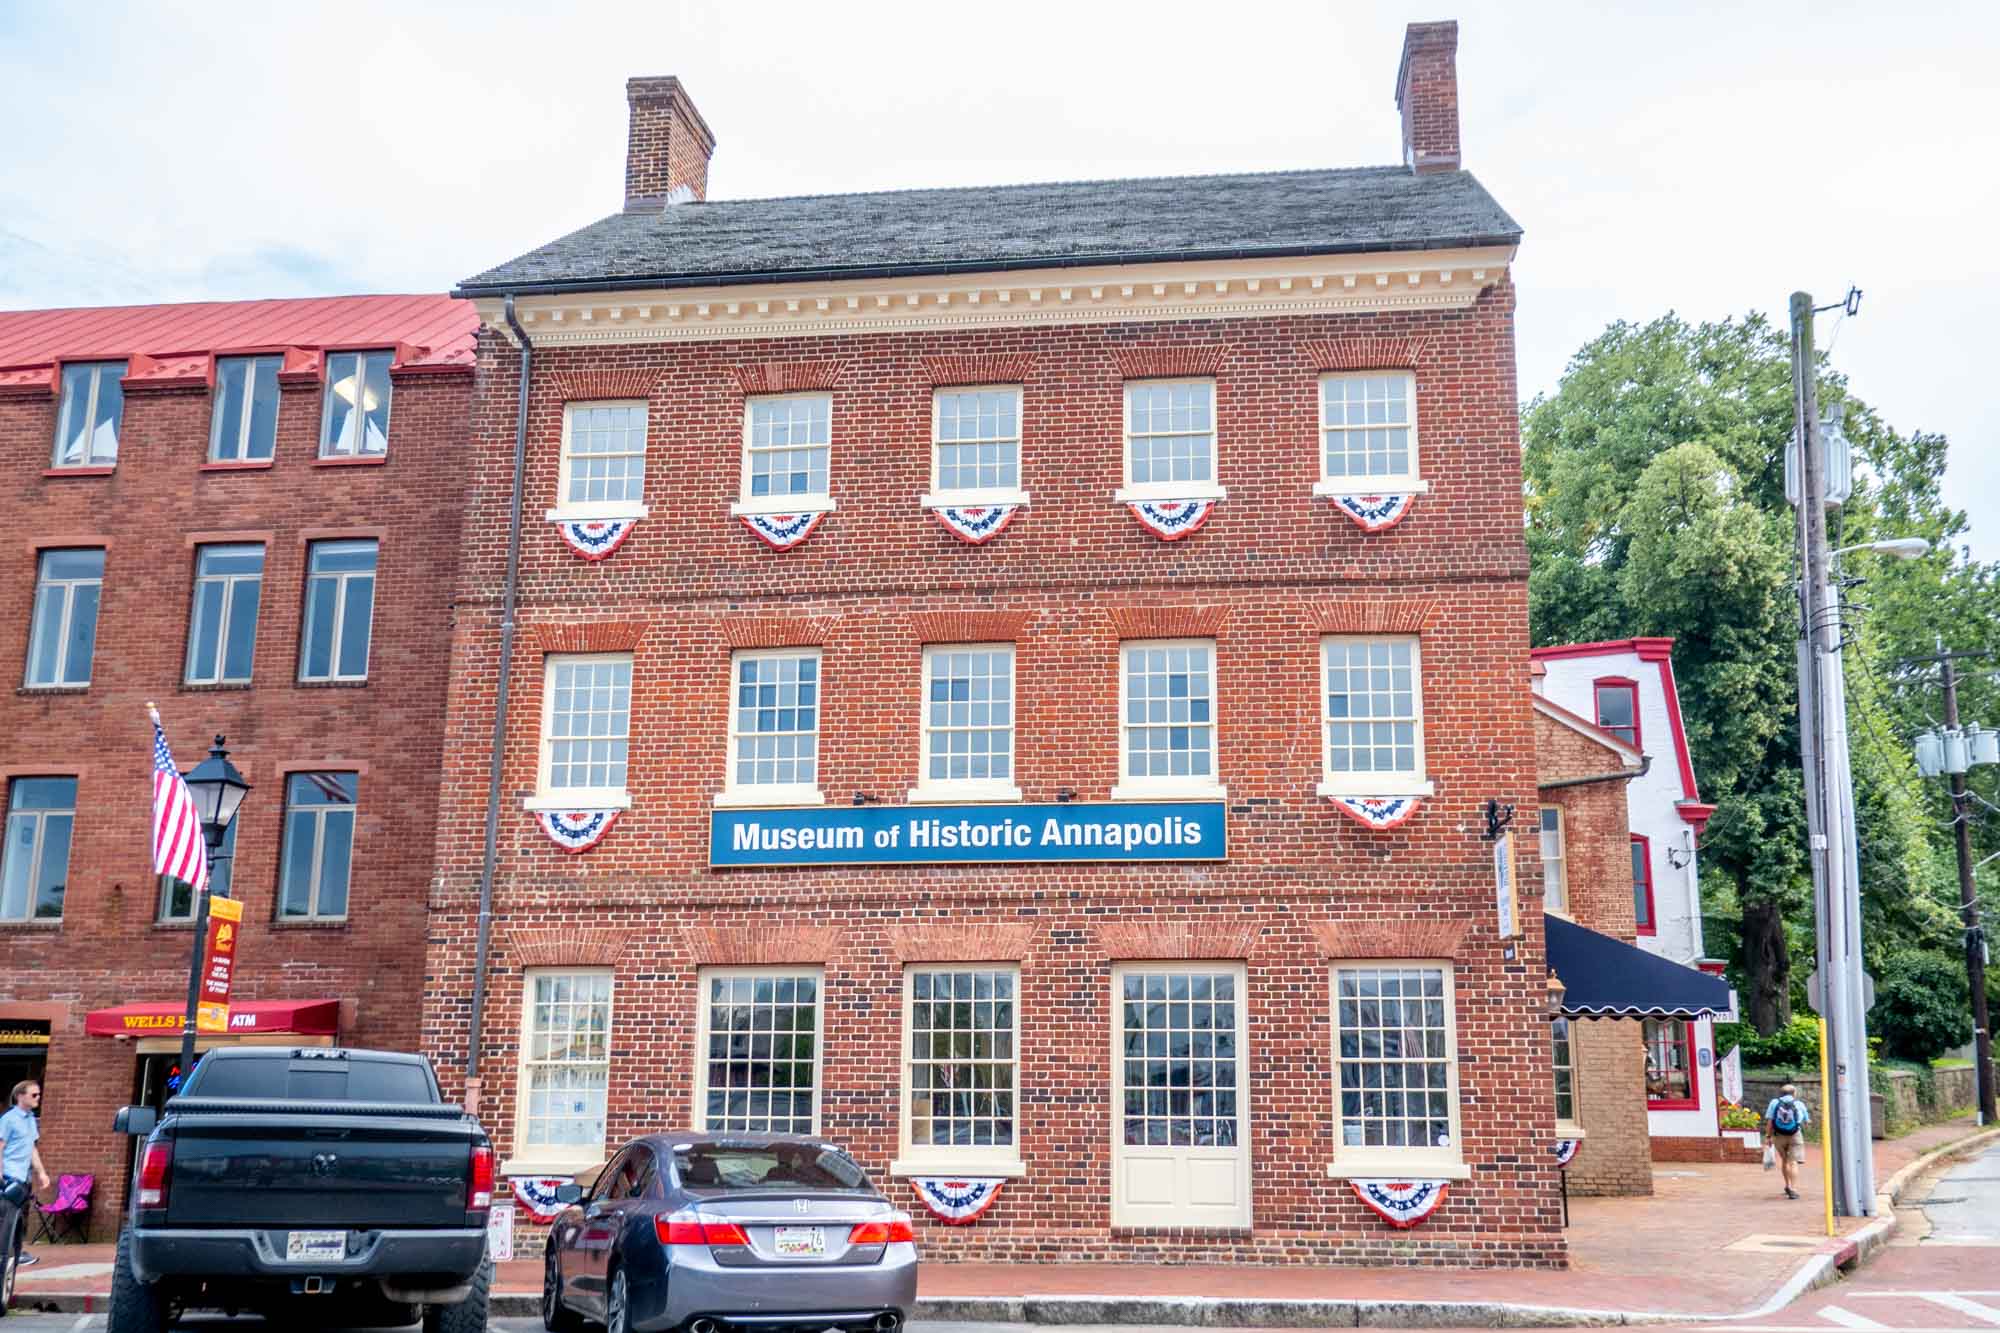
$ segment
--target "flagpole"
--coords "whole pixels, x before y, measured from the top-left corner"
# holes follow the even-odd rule
[[[194,1062],[200,985],[208,922],[208,880],[212,878],[213,847],[209,846],[205,828],[203,838],[205,866],[204,884],[194,892],[194,915],[190,967],[180,1055],[180,1069],[183,1082],[192,1071]],[[154,702],[147,701],[148,718],[157,729],[161,726],[161,719]]]

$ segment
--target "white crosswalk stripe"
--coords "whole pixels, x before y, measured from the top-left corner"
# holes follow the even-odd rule
[[[1845,1328],[1859,1330],[1884,1330],[1892,1327],[1838,1306],[1828,1305],[1817,1312],[1820,1318]]]
[[[1992,1327],[2000,1327],[2000,1308],[1972,1300],[1962,1294],[1951,1292],[1924,1292],[1919,1293],[1925,1300],[1979,1320]]]

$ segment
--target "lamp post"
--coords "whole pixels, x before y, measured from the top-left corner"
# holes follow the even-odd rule
[[[229,827],[250,787],[229,759],[224,736],[216,735],[208,757],[184,778],[195,805],[205,839],[207,878],[211,878]],[[183,1080],[192,1071],[195,1055],[197,1014],[207,933],[209,892],[206,887],[196,895],[192,953],[180,1059]]]

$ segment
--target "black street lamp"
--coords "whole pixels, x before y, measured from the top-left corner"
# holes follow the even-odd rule
[[[221,851],[228,829],[251,786],[228,759],[224,736],[217,734],[207,758],[184,777],[203,829],[206,848],[206,867],[211,883],[216,860],[224,858]],[[180,1060],[183,1081],[192,1071],[195,1055],[197,1015],[207,931],[209,893],[206,888],[195,896],[194,936]]]

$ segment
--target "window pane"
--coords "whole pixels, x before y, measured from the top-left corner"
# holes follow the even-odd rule
[[[907,1013],[911,1059],[909,1069],[909,1141],[914,1145],[1002,1147],[1015,1143],[1016,1064],[1013,1039],[1017,981],[1013,971],[967,969],[917,972],[911,976],[912,997],[930,996],[928,1004],[914,997]]]
[[[1328,775],[1366,773],[1420,774],[1423,767],[1416,743],[1420,704],[1413,640],[1328,639],[1324,644],[1325,758]]]
[[[353,576],[345,579],[338,673],[339,677],[355,679],[365,677],[367,673],[374,581],[372,577]]]
[[[1012,776],[1012,647],[977,649],[934,649],[927,654],[928,696],[926,703],[926,782],[1005,781]]]
[[[361,572],[372,573],[376,570],[377,543],[371,540],[315,542],[311,548],[310,572],[315,574],[345,572]]]
[[[280,911],[283,916],[304,916],[310,913],[313,862],[315,858],[315,838],[318,820],[314,812],[307,810],[292,810],[286,816],[282,880],[280,894]]]
[[[31,810],[73,811],[75,807],[77,783],[76,778],[64,777],[17,778],[12,784],[10,807],[14,811]]]
[[[705,1129],[745,1132],[812,1133],[817,1081],[815,1042],[817,979],[809,974],[777,974],[707,978],[704,1006],[707,1040],[705,1101],[696,1113]],[[739,986],[749,994],[740,1001],[736,994]]]
[[[810,785],[816,782],[816,736],[819,711],[817,654],[761,657],[745,656],[737,660],[733,718],[735,733],[731,770],[733,785]]]
[[[239,578],[231,582],[227,622],[227,649],[224,661],[224,678],[234,681],[247,681],[251,678],[261,585],[260,578]]]
[[[199,683],[213,682],[217,679],[216,668],[220,649],[223,612],[228,585],[223,580],[197,580],[194,591],[194,602],[186,671],[188,681]]]
[[[71,364],[63,368],[62,397],[56,446],[55,467],[81,466],[86,462],[90,420],[90,395],[96,367],[88,364]]]
[[[941,392],[937,398],[937,487],[941,491],[1012,488],[1019,486],[1019,390],[1010,389]]]
[[[1327,378],[1322,386],[1323,475],[1329,479],[1409,476],[1414,472],[1410,407],[1413,395],[1413,377],[1407,374],[1373,374]]]
[[[627,744],[630,714],[631,660],[607,657],[551,660],[546,679],[550,697],[547,718],[548,789],[622,789],[626,784]]]
[[[34,857],[40,820],[34,815],[10,814],[7,821],[4,865],[0,865],[0,918],[12,920],[27,918],[31,900],[30,887],[34,869]]]
[[[1339,1084],[1341,1147],[1441,1148],[1450,1145],[1450,1062],[1444,970],[1436,967],[1362,967],[1336,971],[1335,1034]]]
[[[308,580],[307,588],[301,676],[307,679],[324,679],[331,674],[335,617],[335,605],[339,584],[337,579],[316,577]]]
[[[524,1139],[528,1145],[600,1149],[604,1139],[609,1056],[610,984],[604,974],[544,974],[530,977],[525,1086],[523,1090]]]
[[[362,406],[364,413],[364,426],[361,451],[368,454],[386,453],[391,394],[390,372],[391,353],[379,352],[368,355],[363,361],[364,379]]]
[[[91,674],[100,584],[92,582],[72,585],[68,631],[63,651],[62,684],[89,684]]]
[[[31,685],[52,685],[58,682],[58,659],[62,644],[61,621],[68,602],[68,589],[64,586],[51,586],[43,584],[36,593],[27,683]]]
[[[251,387],[252,401],[247,445],[242,457],[251,460],[268,460],[273,458],[279,401],[278,374],[281,359],[274,357],[256,358]]]
[[[1651,908],[1649,852],[1648,843],[1636,838],[1631,841],[1632,868],[1634,889],[1635,922],[1640,927],[1649,927],[1653,925]]]
[[[91,465],[103,465],[115,462],[118,446],[118,433],[122,412],[122,380],[124,364],[102,366],[98,374],[96,410],[93,416],[88,460]]]
[[[330,810],[321,818],[319,884],[315,915],[326,917],[337,917],[346,915],[355,815],[351,808]]]
[[[1125,655],[1125,775],[1130,778],[1210,779],[1215,774],[1210,655],[1207,644],[1172,646],[1128,646]]]
[[[218,358],[216,365],[216,383],[212,407],[210,458],[219,461],[233,461],[241,458],[241,441],[252,363],[244,358]]]
[[[51,813],[43,817],[41,833],[42,845],[39,860],[39,873],[37,877],[34,916],[43,919],[61,918],[62,914],[68,867],[73,819],[72,815]]]
[[[827,493],[830,431],[830,400],[820,397],[752,400],[750,411],[749,497],[819,496]]]

